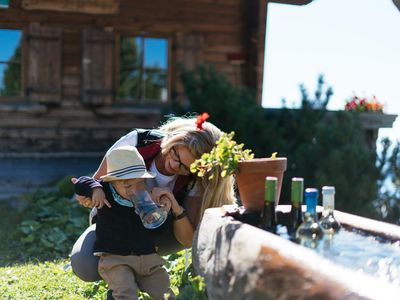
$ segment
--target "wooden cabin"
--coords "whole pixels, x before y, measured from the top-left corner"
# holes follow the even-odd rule
[[[191,69],[199,65],[213,65],[233,83],[254,88],[257,92],[260,104],[263,77],[267,4],[271,2],[301,5],[308,3],[312,0],[180,0],[89,0],[85,1],[67,0],[0,0],[0,153],[102,152],[119,137],[134,127],[153,127],[158,125],[163,108],[168,107],[172,99],[186,101],[183,89],[179,79],[179,66]]]

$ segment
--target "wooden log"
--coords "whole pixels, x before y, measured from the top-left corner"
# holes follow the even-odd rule
[[[354,299],[394,299],[393,295],[399,295],[400,289],[393,285],[383,283],[370,276],[358,273],[338,266],[320,256],[312,250],[298,245],[270,233],[235,220],[231,217],[224,217],[224,211],[219,207],[206,210],[201,222],[196,232],[193,244],[193,264],[197,273],[205,278],[209,300],[218,299],[240,300],[245,299],[329,299],[333,300]]]

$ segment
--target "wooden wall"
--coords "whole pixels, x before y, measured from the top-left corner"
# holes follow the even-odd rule
[[[185,99],[176,66],[182,64],[190,69],[203,64],[212,64],[236,85],[244,85],[257,89],[260,103],[261,96],[265,34],[266,0],[119,0],[119,14],[109,14],[99,15],[84,13],[35,10],[26,10],[22,8],[22,0],[11,1],[9,9],[0,10],[0,28],[19,28],[24,30],[24,36],[30,40],[24,50],[24,94],[21,101],[26,109],[23,113],[16,108],[11,108],[13,101],[0,99],[7,109],[0,113],[24,121],[20,123],[20,136],[27,135],[30,129],[38,127],[48,130],[49,139],[62,140],[56,133],[55,128],[67,128],[76,120],[75,127],[84,129],[88,127],[110,133],[114,126],[126,131],[135,126],[156,126],[160,118],[155,112],[154,108],[149,111],[128,106],[121,117],[121,110],[113,108],[115,100],[115,77],[116,59],[115,42],[119,34],[128,34],[160,37],[169,39],[170,45],[170,97]],[[99,64],[86,65],[85,56],[100,52],[107,60],[99,58]],[[31,103],[40,105],[44,111],[39,114],[33,109],[29,113],[29,108]],[[0,122],[0,142],[3,137],[7,122],[3,118]],[[104,121],[105,116],[113,119],[112,125]],[[68,149],[72,143],[68,142],[62,149]],[[0,152],[8,150],[0,145]],[[59,120],[57,124],[51,122],[55,119]],[[42,147],[37,146],[37,150],[42,151]],[[100,128],[108,125],[108,129]],[[72,117],[77,114],[82,117]]]

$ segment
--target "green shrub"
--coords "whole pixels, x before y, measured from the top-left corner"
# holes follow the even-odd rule
[[[24,260],[32,258],[41,260],[67,257],[75,241],[88,225],[88,209],[82,207],[75,199],[71,199],[72,192],[67,186],[72,184],[69,176],[57,183],[58,190],[53,192],[46,192],[40,191],[28,196],[28,205],[21,214],[22,218],[15,234],[15,237],[24,250],[20,255],[20,259]]]
[[[382,150],[378,160],[378,167],[381,175],[379,183],[380,188],[379,191],[379,196],[376,202],[374,203],[377,211],[382,219],[389,222],[400,224],[400,142],[393,143],[388,138],[384,138],[381,142]]]

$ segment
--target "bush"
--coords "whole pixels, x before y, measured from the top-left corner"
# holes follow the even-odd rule
[[[374,202],[377,211],[382,219],[389,222],[400,224],[400,142],[398,141],[394,145],[388,138],[384,138],[381,142],[382,150],[378,160],[378,167],[381,175],[379,183],[380,188],[379,191],[379,197],[375,203]]]
[[[21,249],[25,249],[20,255],[22,260],[33,258],[41,260],[46,259],[64,258],[67,257],[73,244],[79,236],[88,225],[88,210],[80,206],[78,202],[71,198],[71,189],[67,187],[73,185],[70,181],[70,177],[66,177],[57,184],[58,190],[54,192],[46,192],[40,191],[28,196],[29,204],[22,213],[23,218],[14,237],[22,244]]]

